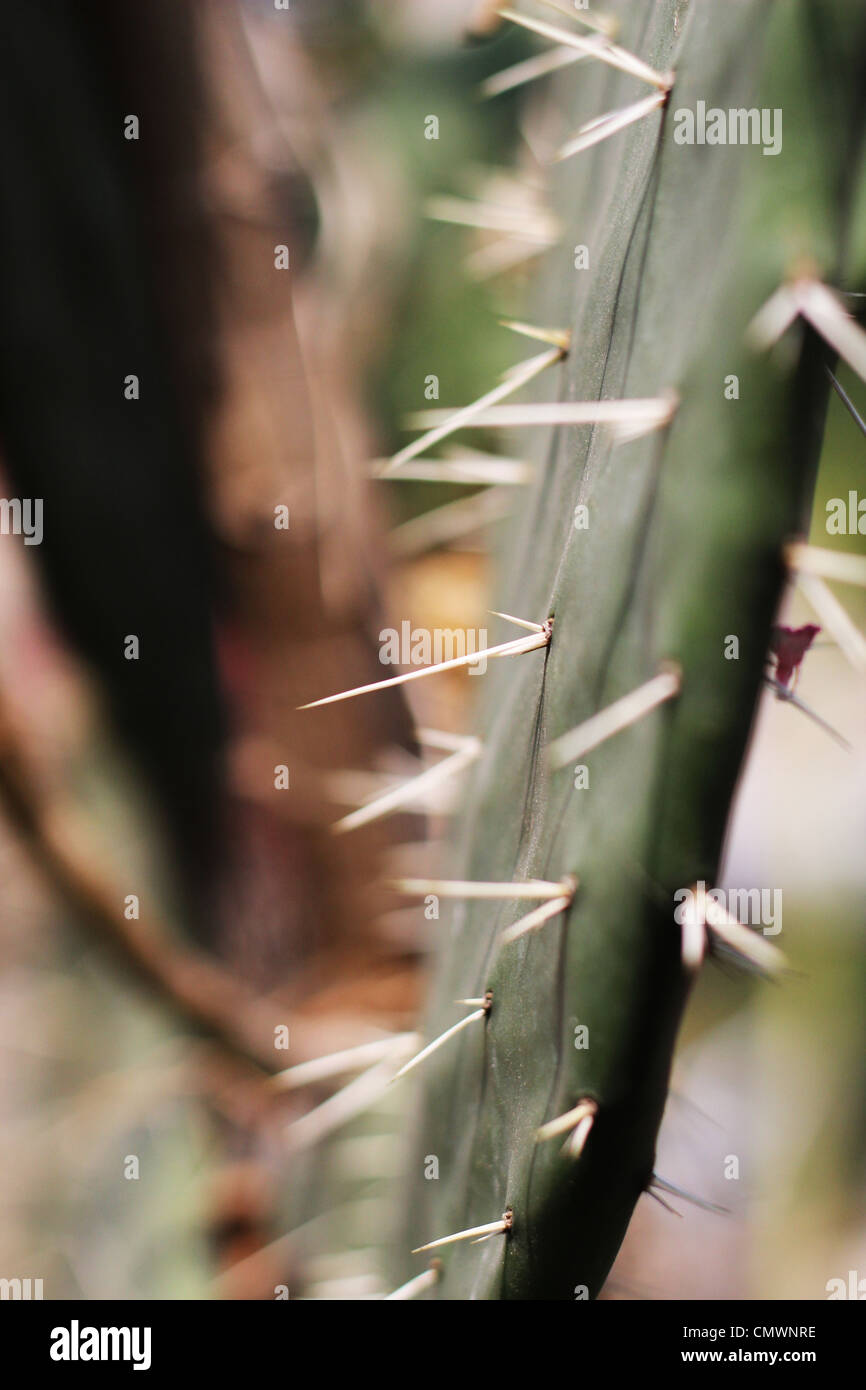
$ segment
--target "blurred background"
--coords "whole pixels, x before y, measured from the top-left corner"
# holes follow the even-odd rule
[[[460,780],[443,780],[421,805],[336,835],[334,823],[443,755],[415,733],[471,734],[477,680],[460,671],[315,712],[298,705],[383,676],[379,634],[384,628],[490,629],[498,561],[529,465],[518,457],[494,484],[377,478],[378,463],[406,443],[405,415],[426,406],[431,375],[443,405],[469,403],[527,353],[500,320],[532,317],[534,278],[561,232],[542,195],[550,87],[496,77],[539,51],[528,34],[494,31],[491,6],[472,0],[295,0],[151,0],[147,7],[96,0],[63,8],[35,2],[1,17],[0,465],[4,498],[44,498],[43,544],[0,534],[0,1188],[0,1277],[42,1279],[45,1298],[376,1298],[385,1294],[404,1129],[400,1090],[338,1091],[355,1073],[273,1085],[262,1074],[414,1029],[435,925],[387,893],[388,875],[448,871],[442,845]],[[712,966],[702,973],[686,1014],[657,1171],[726,1214],[670,1197],[674,1212],[642,1199],[604,1298],[826,1298],[826,1281],[866,1267],[866,839],[862,678],[821,638],[806,660],[797,693],[855,746],[849,754],[795,709],[766,697],[734,808],[721,883],[783,889],[783,946],[797,972],[778,988]],[[812,541],[826,546],[825,505],[862,477],[866,440],[835,396],[818,483]],[[503,439],[473,431],[450,445],[502,454]],[[797,627],[815,615],[793,594],[780,620]],[[839,591],[861,629],[866,618],[861,592]],[[866,414],[866,388],[842,372],[842,385]],[[856,536],[832,538],[833,548],[866,551]]]

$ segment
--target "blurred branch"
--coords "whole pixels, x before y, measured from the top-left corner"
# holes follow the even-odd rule
[[[204,953],[172,942],[167,927],[149,915],[131,922],[123,915],[123,895],[106,880],[96,866],[95,850],[70,809],[45,802],[35,791],[22,744],[4,694],[0,689],[0,798],[31,856],[59,894],[74,908],[82,923],[102,948],[108,948],[161,1003],[199,1032],[218,1043],[233,1056],[269,1073],[279,1071],[281,1063],[274,1047],[274,1028],[286,1024]]]

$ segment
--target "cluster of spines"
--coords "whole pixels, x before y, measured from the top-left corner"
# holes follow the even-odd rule
[[[373,471],[376,477],[495,485],[524,483],[531,472],[522,461],[458,450],[448,459],[424,458],[426,451],[466,428],[598,425],[608,428],[619,444],[670,425],[678,407],[673,390],[654,399],[563,402],[503,406],[505,400],[566,357],[572,346],[567,331],[507,321],[503,325],[550,346],[511,370],[500,385],[461,409],[429,411],[410,418],[409,425],[427,431]],[[553,41],[558,46],[485,82],[484,94],[490,96],[583,59],[598,59],[649,83],[654,95],[589,122],[558,152],[557,159],[570,157],[663,108],[674,84],[674,73],[659,73],[617,45],[601,20],[585,19],[596,32],[587,38],[503,8],[499,15]],[[769,350],[799,316],[804,319],[866,381],[866,334],[847,313],[839,296],[811,276],[798,274],[779,288],[750,324],[749,339],[753,348]],[[862,585],[866,582],[864,561],[792,541],[784,553],[790,573],[845,654],[859,670],[866,669],[866,641],[827,586],[826,580]],[[539,904],[500,934],[501,948],[570,910],[580,883],[575,873],[558,881],[476,882],[423,879],[399,879],[393,885],[401,894],[501,900],[537,900]],[[680,695],[682,670],[673,656],[646,682],[554,740],[546,750],[550,769],[561,768]],[[681,957],[685,969],[692,974],[704,959],[708,941],[715,938],[762,973],[775,975],[786,965],[781,952],[696,889],[694,910],[683,917]],[[530,630],[531,636],[313,702],[322,705],[494,657],[519,655],[547,647],[554,636],[553,618],[537,622],[500,615]],[[597,1100],[578,1096],[572,1108],[539,1127],[538,1142],[565,1136],[563,1151],[575,1160],[582,1154],[599,1110]],[[455,1001],[470,1011],[394,1070],[384,1084],[407,1074],[469,1026],[486,1024],[494,1007],[492,990],[481,996]],[[465,1241],[479,1242],[510,1234],[521,1215],[510,1208],[490,1222],[431,1240],[412,1253],[423,1253]],[[431,215],[506,232],[521,230],[487,215],[483,206],[463,207],[454,199],[437,199]],[[442,1273],[438,1260],[389,1297],[412,1298],[433,1287]],[[846,741],[770,673],[764,678],[777,695],[805,711],[840,742]],[[720,1211],[654,1174],[646,1191],[665,1205],[662,1192]],[[461,772],[482,750],[475,739],[445,761]],[[382,815],[412,799],[413,781],[382,798]],[[832,386],[865,434],[866,425],[832,373]],[[433,774],[447,775],[440,765],[413,779],[418,792]],[[336,826],[342,830],[364,821],[364,809]]]

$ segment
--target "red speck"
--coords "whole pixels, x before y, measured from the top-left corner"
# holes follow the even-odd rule
[[[821,628],[811,623],[799,628],[777,627],[772,630],[770,649],[776,661],[775,675],[778,682],[787,688],[811,644]]]

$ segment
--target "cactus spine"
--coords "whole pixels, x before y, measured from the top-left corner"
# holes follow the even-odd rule
[[[425,1298],[571,1299],[597,1296],[652,1169],[675,1039],[690,979],[673,913],[674,891],[716,873],[728,809],[762,685],[771,626],[785,580],[784,543],[806,528],[827,395],[831,348],[798,308],[776,352],[748,337],[749,324],[782,285],[794,283],[801,308],[818,281],[845,291],[864,290],[854,195],[862,137],[866,18],[853,0],[740,0],[640,0],[605,7],[620,20],[618,44],[658,74],[673,73],[671,92],[609,138],[562,160],[552,175],[553,197],[570,235],[546,257],[535,320],[571,331],[569,355],[532,385],[538,401],[677,401],[673,419],[635,439],[594,423],[532,432],[535,480],[502,558],[501,607],[538,623],[554,617],[550,646],[492,664],[484,689],[483,754],[472,770],[453,847],[453,878],[483,883],[579,880],[563,906],[530,930],[503,936],[538,903],[459,896],[443,913],[442,940],[425,1037],[432,1041],[467,1013],[455,999],[485,999],[483,1014],[416,1067],[417,1104],[406,1249],[479,1227],[491,1232],[442,1247],[440,1278],[418,1287]],[[590,58],[551,79],[568,120],[563,146],[592,119],[645,100],[652,88],[638,75]],[[678,143],[676,112],[705,110],[782,112],[782,149],[766,157],[759,146]],[[668,695],[573,762],[553,767],[549,744],[667,671],[679,671]],[[400,1260],[397,1283],[422,1272],[424,1255]],[[570,242],[588,247],[589,268],[574,269]],[[438,1157],[438,1182],[423,1176],[430,1155]],[[726,659],[728,638],[737,638],[738,659]],[[585,33],[548,11],[557,27]]]

